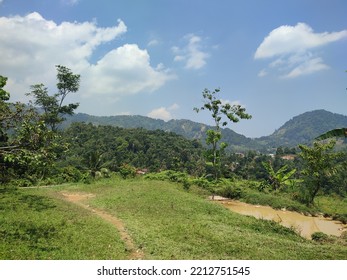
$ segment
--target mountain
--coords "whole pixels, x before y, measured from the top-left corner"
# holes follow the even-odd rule
[[[204,144],[205,134],[208,129],[212,129],[212,127],[204,124],[183,119],[179,120],[170,120],[166,122],[162,120],[136,115],[102,116],[94,116],[83,113],[79,113],[72,116],[67,116],[66,121],[62,124],[64,129],[74,122],[80,122],[91,123],[95,125],[105,125],[116,126],[124,128],[142,128],[150,130],[155,130],[160,129],[169,132],[173,132],[189,139],[201,139]],[[262,148],[256,141],[243,135],[237,133],[230,129],[226,128],[223,131],[222,141],[223,141],[229,144],[229,148],[236,151],[243,151],[252,149],[257,150]]]
[[[307,144],[313,141],[315,137],[325,132],[335,128],[343,127],[347,127],[347,116],[333,113],[323,110],[316,110],[298,115],[288,121],[271,135],[253,139],[237,133],[228,128],[223,129],[223,136],[222,141],[228,143],[231,150],[236,151],[256,150],[264,152],[273,150],[280,146],[289,147],[293,147],[299,144]],[[162,120],[137,115],[129,116],[128,115],[100,117],[79,113],[72,116],[68,116],[62,127],[67,127],[73,122],[80,122],[91,123],[95,125],[105,125],[116,126],[126,128],[142,128],[150,130],[155,130],[159,129],[169,132],[173,132],[189,139],[201,139],[204,144],[205,132],[213,127],[201,123],[197,123],[189,120],[171,120],[166,122]]]
[[[347,127],[347,116],[339,114],[329,112],[325,110],[316,110],[308,112],[299,115],[286,122],[286,123],[269,136],[258,138],[257,140],[259,144],[264,145],[268,147],[272,147],[285,146],[291,147],[295,146],[299,144],[307,144],[311,142],[318,136],[323,133],[335,128]]]

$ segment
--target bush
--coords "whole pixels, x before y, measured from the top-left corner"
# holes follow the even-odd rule
[[[61,172],[60,176],[63,182],[79,182],[83,177],[83,175],[76,167],[72,166],[67,166],[62,169],[62,174]]]
[[[183,182],[183,188],[188,191],[190,188],[191,184],[188,179],[184,179],[186,180],[183,180],[182,184]]]
[[[178,183],[182,184],[185,190],[189,190],[191,185],[194,182],[190,180],[187,173],[170,170],[166,170],[159,173],[152,173],[145,175],[144,179],[160,180],[169,181]]]
[[[145,179],[163,180],[180,183],[184,183],[184,181],[188,180],[188,174],[183,172],[179,172],[171,170],[167,170],[157,173],[152,173],[145,175]]]
[[[33,184],[30,180],[26,179],[17,179],[10,182],[10,184],[11,186],[16,187],[29,187],[33,185]]]
[[[194,184],[205,189],[209,189],[211,184],[211,182],[204,177],[199,177],[201,178],[196,178],[192,180],[192,184]]]
[[[222,189],[220,193],[221,196],[233,199],[239,199],[243,196],[243,192],[242,188],[241,188],[237,186],[231,186],[229,185]]]
[[[311,236],[312,240],[316,241],[317,242],[321,242],[321,243],[329,241],[329,236],[326,234],[322,232],[314,232]]]
[[[337,220],[342,222],[343,224],[347,224],[347,214],[334,214],[332,217],[333,220]]]
[[[268,183],[267,181],[263,180],[264,181],[260,181],[262,182],[256,186],[255,189],[259,191],[259,192],[268,193],[270,192],[271,187]]]
[[[124,179],[128,178],[131,177],[129,178],[134,178],[136,175],[136,168],[129,164],[122,164],[119,170],[119,172]]]
[[[100,171],[102,175],[102,177],[106,178],[110,178],[112,174],[112,173],[109,169],[105,168],[101,168]]]

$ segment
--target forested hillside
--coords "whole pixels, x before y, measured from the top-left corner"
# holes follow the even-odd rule
[[[148,169],[148,171],[156,171],[170,169],[180,171],[186,171],[192,174],[197,174],[204,165],[202,157],[202,146],[197,140],[189,140],[179,135],[158,130],[149,131],[141,128],[127,129],[118,127],[104,126],[95,126],[91,124],[79,123],[74,123],[64,132],[62,141],[68,144],[69,150],[60,157],[60,164],[64,166],[73,166],[81,170],[88,170],[97,171],[104,168],[114,171],[118,171],[126,165]]]
[[[66,129],[72,122],[80,122],[91,123],[95,125],[108,125],[126,128],[142,128],[150,130],[155,130],[159,129],[164,131],[171,132],[181,135],[188,139],[199,139],[204,146],[205,142],[206,132],[211,126],[204,124],[182,119],[183,120],[170,120],[166,122],[162,120],[137,115],[103,116],[94,116],[82,113],[79,113],[72,116],[68,116],[66,120],[61,127]],[[234,151],[257,150],[262,150],[265,148],[254,140],[243,135],[239,134],[228,128],[224,128],[222,140],[223,141],[229,144],[229,149]]]
[[[329,112],[325,110],[314,110],[316,111],[307,112],[297,116],[293,118],[287,122],[272,134],[266,137],[262,137],[257,140],[261,142],[261,144],[272,147],[285,146],[295,146],[299,144],[307,144],[313,141],[319,135],[332,129],[338,128],[347,127],[347,116],[342,115]]]
[[[223,141],[228,143],[230,150],[237,152],[243,152],[249,150],[257,150],[263,152],[267,152],[274,151],[277,147],[284,146],[293,147],[303,143],[307,144],[312,142],[314,138],[323,133],[332,129],[340,127],[347,127],[347,116],[333,113],[323,110],[314,110],[316,111],[307,112],[294,117],[283,125],[272,134],[268,136],[252,139],[239,134],[228,128],[222,129]],[[80,113],[68,117],[61,128],[65,128],[74,122],[82,122],[91,123],[97,125],[107,125],[128,128],[142,128],[150,130],[155,130],[159,129],[164,131],[173,132],[183,136],[189,139],[199,139],[204,145],[207,130],[212,128],[209,126],[201,123],[197,123],[189,120],[171,120],[167,122],[160,120],[138,115],[132,116],[116,116],[101,117]]]

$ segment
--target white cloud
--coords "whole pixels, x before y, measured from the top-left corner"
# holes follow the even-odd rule
[[[323,70],[328,68],[330,67],[323,63],[322,59],[318,57],[319,58],[313,58],[303,62],[303,63],[300,64],[292,70],[288,74],[283,77],[285,78],[293,78],[299,76],[308,74]]]
[[[65,5],[73,6],[77,4],[79,4],[77,3],[81,0],[61,0],[61,3]]]
[[[269,74],[268,73],[266,70],[266,69],[263,69],[258,73],[258,77],[263,77]]]
[[[148,112],[147,116],[155,119],[161,119],[167,121],[171,119],[172,119],[171,113],[164,107],[159,107],[161,108],[153,109],[149,114]]]
[[[153,39],[149,41],[147,45],[148,47],[152,47],[156,46],[160,44],[160,41],[156,39]]]
[[[164,85],[166,81],[172,77],[166,73],[158,71],[150,66],[150,58],[148,52],[145,50],[141,50],[136,44],[127,44],[109,52],[95,65],[91,65],[86,74],[88,82],[89,90],[90,95],[96,92],[101,94],[112,95],[135,94],[142,91],[153,91]],[[159,64],[159,69],[162,68]]]
[[[141,49],[135,44],[126,44],[109,51],[94,64],[90,62],[93,55],[100,45],[114,40],[126,33],[127,28],[123,20],[118,20],[118,24],[114,26],[103,28],[98,27],[96,22],[64,22],[57,24],[53,21],[44,19],[39,13],[35,12],[26,16],[0,17],[0,51],[1,55],[0,74],[9,77],[9,89],[12,97],[17,94],[13,91],[22,88],[29,90],[30,84],[43,83],[49,87],[54,87],[56,82],[55,78],[56,74],[55,65],[59,64],[69,67],[75,73],[81,74],[81,85],[80,94],[92,98],[97,98],[101,95],[111,97],[115,99],[126,94],[135,94],[143,91],[150,92],[155,90],[162,86],[174,76],[161,64],[155,67],[150,66],[150,57],[147,51]],[[16,99],[20,99],[24,92],[19,92]]]
[[[181,107],[176,103],[173,104],[169,107],[168,108],[169,111],[171,111],[179,109]]]
[[[270,34],[266,37],[258,48],[255,54],[255,58],[269,58],[275,56],[303,51],[324,45],[341,39],[347,37],[347,29],[339,32],[334,32],[330,33],[326,32],[322,33],[315,33],[311,27],[304,23],[299,23],[295,26],[291,26],[285,25],[277,28],[270,32]]]
[[[149,117],[157,119],[161,119],[165,121],[167,121],[173,119],[172,112],[173,111],[178,109],[179,107],[180,106],[176,103],[175,103],[168,107],[162,107],[154,109],[149,113],[146,115]]]
[[[190,69],[199,69],[205,66],[206,65],[206,61],[209,56],[210,55],[206,52],[202,51],[202,40],[200,37],[193,34],[189,34],[184,37],[185,40],[188,41],[187,45],[182,48],[180,48],[176,46],[172,47],[172,50],[175,55],[174,60],[174,61],[178,62],[179,61],[183,61],[185,64],[185,68]]]
[[[295,26],[284,25],[272,30],[259,46],[256,51],[254,57],[256,59],[276,59],[269,64],[270,68],[276,69],[281,72],[283,77],[291,78],[320,71],[328,68],[328,66],[323,63],[323,59],[313,52],[317,48],[342,39],[347,37],[347,30],[336,32],[315,33],[311,27],[304,23],[299,23]],[[264,68],[257,76],[264,76],[263,74],[268,72]]]

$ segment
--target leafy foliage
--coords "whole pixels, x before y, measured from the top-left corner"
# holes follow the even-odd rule
[[[33,108],[27,107],[20,103],[13,104],[9,102],[10,94],[2,89],[6,83],[6,78],[0,76],[1,83],[0,118],[0,170],[1,170],[0,181],[4,183],[16,178],[27,178],[31,180],[44,176],[48,166],[55,158],[52,149],[54,149],[54,140],[55,136],[48,130],[38,114]]]
[[[325,188],[330,188],[330,184],[332,183],[332,179],[336,176],[337,172],[336,165],[336,160],[342,155],[332,152],[336,141],[331,141],[325,144],[317,142],[314,142],[313,147],[309,147],[304,145],[298,145],[301,151],[300,156],[304,162],[304,168],[302,171],[307,197],[307,204],[312,204],[316,195],[317,195],[319,191]]]
[[[316,140],[318,141],[327,139],[335,137],[347,137],[347,128],[340,128],[338,129],[334,129],[327,132],[319,136],[314,140]]]
[[[79,104],[73,104],[63,105],[63,101],[70,92],[76,92],[78,89],[80,76],[72,73],[67,67],[57,65],[58,93],[49,97],[47,89],[43,84],[33,85],[31,94],[35,98],[31,105],[39,106],[42,110],[42,115],[38,112],[37,108],[19,103],[13,104],[9,102],[10,94],[2,89],[6,84],[7,78],[0,76],[0,165],[1,173],[0,178],[1,182],[7,182],[14,179],[26,179],[33,183],[38,180],[49,176],[53,165],[59,154],[62,154],[66,147],[57,133],[57,125],[64,120],[63,114],[72,114]]]
[[[125,163],[120,166],[119,172],[124,179],[128,178],[131,177],[129,178],[134,178],[136,174],[136,168],[128,164],[125,164]]]
[[[268,173],[268,178],[270,183],[274,190],[280,190],[283,185],[287,183],[290,178],[295,174],[296,170],[296,169],[291,170],[287,172],[288,167],[289,166],[285,165],[280,168],[276,172],[270,162],[262,162],[263,166],[264,166]]]
[[[64,115],[72,115],[74,111],[80,105],[77,103],[71,103],[67,105],[63,105],[64,100],[69,93],[77,92],[79,88],[80,79],[80,75],[72,73],[70,69],[64,66],[57,65],[57,78],[58,82],[57,85],[58,93],[53,95],[49,95],[46,87],[42,84],[31,85],[31,92],[26,95],[33,96],[34,100],[34,105],[39,107],[43,110],[42,119],[46,125],[50,127],[52,131],[57,131],[58,127],[57,127],[61,122],[65,120]]]
[[[211,116],[215,124],[214,128],[207,130],[206,135],[206,144],[212,146],[210,156],[207,157],[208,161],[212,162],[215,180],[217,180],[220,175],[220,170],[221,156],[223,152],[227,146],[227,143],[223,142],[218,145],[218,144],[221,139],[222,135],[221,128],[227,125],[229,121],[234,123],[239,121],[241,119],[250,119],[251,115],[247,114],[244,108],[239,105],[232,105],[228,103],[222,103],[222,100],[218,99],[217,96],[221,89],[215,89],[212,93],[209,89],[204,89],[203,93],[204,103],[202,107],[193,109],[198,113],[202,110],[208,110],[211,114]],[[227,120],[223,120],[224,116]]]
[[[63,141],[67,142],[69,146],[69,150],[60,160],[60,166],[69,165],[75,166],[81,170],[89,170],[94,173],[102,168],[107,168],[118,173],[125,164],[138,168],[156,171],[169,169],[179,171],[184,171],[194,174],[202,173],[204,169],[203,162],[201,161],[202,151],[202,147],[196,140],[188,140],[173,133],[168,133],[159,130],[153,131],[149,131],[142,129],[125,129],[117,127],[103,126],[93,126],[92,124],[74,123],[70,128],[66,130],[63,136]]]

